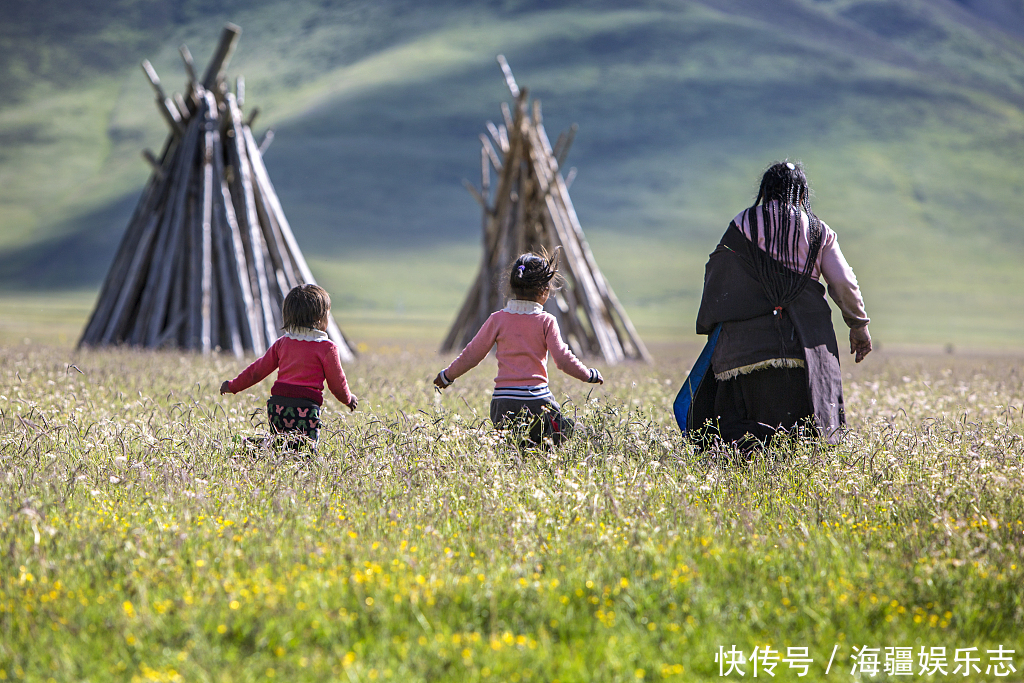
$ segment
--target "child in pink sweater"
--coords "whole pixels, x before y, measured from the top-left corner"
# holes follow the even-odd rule
[[[571,435],[575,423],[561,415],[560,407],[549,390],[546,363],[549,352],[559,370],[584,382],[602,384],[603,379],[599,371],[585,367],[561,339],[558,325],[553,315],[542,310],[548,298],[557,270],[558,250],[552,258],[531,253],[520,256],[513,265],[509,277],[509,282],[514,298],[509,300],[505,308],[492,314],[458,357],[434,379],[435,386],[444,390],[456,379],[480,363],[496,343],[498,370],[490,408],[490,420],[499,429],[507,427],[516,420],[525,420],[529,426],[530,445],[538,445],[549,438],[556,446]]]
[[[233,380],[222,382],[220,394],[237,393],[257,384],[278,368],[278,378],[271,388],[271,396],[267,403],[269,422],[274,433],[298,433],[315,442],[319,433],[324,381],[335,397],[352,411],[357,408],[358,400],[349,390],[337,348],[327,334],[331,302],[328,293],[317,285],[306,284],[295,287],[286,296],[282,309],[285,334],[277,340],[263,356],[255,361]]]

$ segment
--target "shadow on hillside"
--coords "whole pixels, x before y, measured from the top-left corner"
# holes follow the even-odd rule
[[[874,192],[889,192],[892,178],[909,178],[917,185],[909,199],[893,195],[916,213],[930,196],[939,216],[958,228],[989,195],[974,196],[962,190],[959,177],[944,169],[962,166],[962,136],[948,148],[929,144],[953,132],[986,130],[969,140],[985,154],[1016,154],[1018,135],[1015,125],[960,91],[927,79],[911,80],[871,60],[854,59],[855,50],[880,44],[876,36],[843,24],[837,29],[847,42],[836,48],[784,38],[759,26],[686,13],[671,18],[529,42],[504,50],[520,83],[543,101],[546,130],[553,141],[573,122],[580,128],[565,165],[579,169],[570,193],[584,229],[663,239],[668,247],[689,236],[714,242],[728,217],[753,196],[759,169],[778,156],[817,160],[812,175],[875,182]],[[510,100],[498,67],[489,59],[447,74],[368,90],[329,101],[276,127],[276,140],[266,153],[267,167],[301,248],[309,256],[331,259],[358,252],[409,253],[441,243],[479,245],[482,213],[461,182],[480,183],[480,136],[488,119],[501,122],[500,103]],[[32,246],[0,253],[0,287],[25,290],[96,286],[104,278],[138,196],[134,193],[59,227],[54,237]],[[858,157],[848,150],[892,144],[892,158]],[[892,18],[861,11],[854,17],[869,30]],[[926,31],[915,15],[901,18],[903,33]],[[1014,222],[995,217],[978,228],[990,233]],[[857,189],[839,188],[832,196],[859,196]],[[851,159],[859,165],[850,173],[836,165]]]
[[[939,95],[923,87],[885,81],[816,79],[785,90],[744,79],[722,82],[716,80],[621,82],[613,94],[585,87],[563,93],[543,84],[553,74],[524,55],[521,81],[526,85],[535,71],[539,87],[532,91],[543,100],[549,137],[577,121],[581,127],[567,163],[581,171],[570,192],[585,231],[595,226],[625,235],[659,235],[671,241],[701,233],[702,225],[677,225],[671,218],[682,214],[659,213],[659,206],[671,199],[686,207],[704,196],[700,188],[716,190],[715,175],[735,176],[731,157],[757,159],[758,166],[743,169],[743,177],[726,181],[746,191],[773,148],[809,149],[783,122],[795,118],[803,122],[798,133],[825,136],[831,122],[845,119],[861,130],[871,130],[875,139],[898,139],[899,131],[937,118],[949,126],[972,105],[954,95]],[[330,258],[361,251],[404,252],[444,243],[479,244],[481,210],[462,186],[463,177],[479,185],[479,138],[487,119],[500,121],[499,103],[509,98],[493,67],[452,78],[381,89],[369,96],[328,105],[280,126],[266,157],[267,166],[302,251]],[[139,195],[134,193],[59,227],[58,237],[0,254],[0,287],[21,290],[49,290],[98,286],[106,274]],[[713,153],[713,162],[694,163],[693,155]],[[735,194],[725,212],[748,197]],[[631,111],[629,101],[644,101],[647,106]]]
[[[0,288],[11,290],[64,290],[93,287],[101,283],[111,263],[138,198],[138,193],[131,193],[99,209],[77,217],[61,228],[59,235],[25,247],[0,252]]]

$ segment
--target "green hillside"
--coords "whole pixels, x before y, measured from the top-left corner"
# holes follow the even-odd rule
[[[667,337],[690,334],[707,254],[732,216],[752,200],[761,168],[782,156],[804,160],[816,192],[816,212],[834,228],[863,285],[875,336],[885,343],[1024,344],[1024,170],[1024,7],[1013,0],[777,0],[754,3],[726,0],[636,2],[627,10],[612,2],[351,2],[153,3],[124,1],[117,6],[66,8],[58,31],[38,19],[48,3],[26,3],[0,35],[21,61],[5,56],[0,123],[0,288],[14,297],[19,290],[96,290],[148,171],[138,152],[147,147],[158,150],[166,133],[137,61],[150,57],[168,88],[181,88],[184,77],[176,49],[184,41],[203,65],[225,20],[235,21],[245,30],[228,74],[245,76],[247,108],[261,107],[257,126],[276,130],[266,161],[300,242],[335,298],[340,319],[423,318],[439,329],[452,316],[476,267],[480,216],[461,179],[478,180],[478,135],[508,96],[493,56],[506,54],[518,78],[542,103],[551,136],[575,122],[581,126],[568,162],[580,171],[571,193],[598,260],[643,332]]]

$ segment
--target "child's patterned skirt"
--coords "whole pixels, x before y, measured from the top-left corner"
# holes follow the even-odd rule
[[[269,421],[272,432],[280,434],[297,434],[302,435],[313,441],[317,441],[321,424],[320,418],[321,406],[307,399],[271,396],[267,403]]]

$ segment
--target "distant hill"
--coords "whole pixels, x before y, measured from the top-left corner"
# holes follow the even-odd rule
[[[138,152],[159,148],[166,133],[137,62],[150,57],[170,89],[183,87],[177,47],[186,42],[203,65],[225,20],[237,22],[245,31],[228,73],[245,75],[247,108],[261,107],[257,127],[274,127],[276,137],[265,158],[293,227],[343,308],[449,311],[475,267],[481,215],[461,180],[479,181],[479,134],[508,96],[493,57],[504,52],[518,78],[543,104],[549,134],[580,124],[568,163],[580,171],[570,193],[604,270],[640,323],[690,330],[705,258],[731,217],[752,200],[761,169],[775,158],[804,160],[816,192],[816,211],[836,229],[864,287],[877,335],[899,341],[1011,344],[1024,341],[1024,169],[1024,3],[1014,0],[728,0],[616,2],[445,2],[312,0],[233,2],[123,0],[117,3],[20,2],[0,27],[0,100],[0,288],[97,288],[148,172]]]

